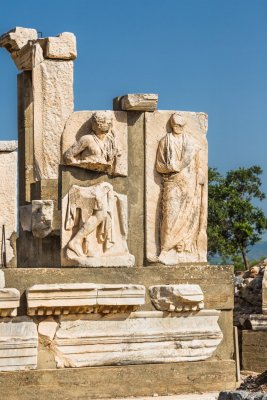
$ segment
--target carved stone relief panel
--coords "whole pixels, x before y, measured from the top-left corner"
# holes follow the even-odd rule
[[[89,266],[94,267],[133,266],[134,262],[134,257],[129,253],[127,245],[128,223],[127,218],[127,196],[114,191],[112,185],[107,182],[103,182],[88,187],[84,187],[73,185],[64,197],[62,201],[62,266]]]
[[[66,165],[76,166],[85,169],[104,172],[110,175],[116,175],[127,176],[127,113],[122,111],[81,111],[73,113],[67,122],[63,135],[62,146],[63,158],[62,162]]]
[[[174,265],[185,262],[207,262],[207,237],[206,233],[207,219],[207,143],[206,139],[207,123],[207,115],[203,113],[164,111],[157,111],[153,113],[146,113],[146,145],[146,247],[147,260],[154,262],[158,261],[167,265]]]

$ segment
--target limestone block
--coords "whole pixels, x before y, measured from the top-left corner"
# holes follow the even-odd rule
[[[52,232],[53,226],[54,204],[52,200],[32,200],[32,230],[33,236],[41,239],[47,236]]]
[[[0,218],[0,240],[2,244],[3,256],[2,263],[5,267],[15,260],[15,247],[17,224],[17,159],[16,142],[11,141],[11,143],[5,142],[0,143],[0,172],[1,176],[0,183],[0,207],[1,211]]]
[[[152,113],[145,113],[145,172],[146,186],[145,190],[146,230],[146,258],[152,262],[160,262],[167,265],[174,265],[185,262],[207,262],[207,237],[206,233],[207,219],[207,142],[206,138],[207,124],[207,115],[203,113],[164,111],[156,111]]]
[[[17,319],[13,319],[9,322],[0,322],[0,371],[10,371],[36,369],[37,364],[37,351],[38,341],[37,328],[34,322],[27,320],[21,321],[18,317]]]
[[[0,289],[4,288],[5,286],[5,275],[3,270],[0,270]]]
[[[265,267],[265,269],[262,282],[262,312],[263,314],[267,314],[267,267]]]
[[[18,69],[23,70],[32,70],[33,68],[44,60],[43,53],[43,51],[39,43],[34,43],[30,42],[24,46],[21,50],[17,51],[15,51],[11,54],[12,58],[16,65]]]
[[[158,96],[157,94],[127,94],[120,99],[121,103],[121,109],[127,111],[149,111],[151,112],[157,110]]]
[[[11,53],[15,51],[18,51],[27,44],[29,40],[37,40],[38,36],[37,31],[34,29],[19,27],[17,27],[4,34],[0,37],[0,47],[4,47]]]
[[[36,180],[47,179],[57,179],[58,177],[61,154],[61,138],[65,124],[73,111],[73,61],[65,61],[44,59],[44,61],[34,67],[32,73],[33,95],[34,108],[33,112],[34,140],[34,168]]]
[[[12,316],[16,316],[17,314],[17,308],[19,307],[20,301],[20,293],[17,289],[13,288],[3,288],[1,289],[0,290],[0,316],[3,317]]]
[[[257,314],[253,314],[249,316],[249,320],[251,324],[252,328],[252,330],[257,331],[267,331],[267,315]]]
[[[132,312],[145,303],[145,287],[141,285],[125,285],[114,284],[107,285],[88,283],[78,283],[76,284],[59,284],[35,285],[28,289],[26,294],[27,298],[28,315],[52,315],[85,313],[105,313],[103,314],[122,312]]]
[[[62,199],[62,218],[61,241],[62,248],[61,255],[61,266],[98,267],[130,267],[134,265],[135,257],[129,253],[127,242],[128,227],[127,212],[127,196],[114,191],[112,185],[107,182],[103,182],[88,187],[84,187],[73,185],[69,191]]]
[[[18,142],[14,140],[10,140],[12,141],[0,141],[0,152],[12,152],[17,150],[18,146]]]
[[[91,170],[105,172],[110,175],[116,175],[127,176],[128,172],[127,114],[127,112],[119,111],[80,111],[72,114],[66,124],[63,135],[62,140],[63,163],[69,165]]]
[[[65,316],[62,320],[50,348],[55,354],[56,363],[58,368],[69,367],[80,367],[106,365],[127,364],[162,363],[204,360],[210,357],[221,341],[223,335],[217,323],[219,312],[214,310],[208,311],[201,311],[194,315],[190,314],[178,317],[163,317],[163,312],[143,312],[133,313],[127,318],[104,317],[93,320],[94,316],[77,320],[69,319]]]
[[[151,300],[156,309],[162,311],[175,311],[179,312],[186,311],[195,311],[204,308],[204,296],[202,291],[199,285],[185,284],[178,285],[161,285],[151,286],[149,289]]]
[[[65,32],[55,37],[48,37],[47,40],[45,56],[47,58],[54,59],[58,59],[73,60],[77,58],[76,39],[75,35],[73,33]]]

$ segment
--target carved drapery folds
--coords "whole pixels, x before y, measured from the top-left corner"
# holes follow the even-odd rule
[[[73,185],[63,200],[62,210],[63,214],[62,223],[62,264],[67,266],[72,264],[83,266],[133,266],[134,262],[134,257],[129,253],[127,245],[128,222],[127,221],[127,196],[114,191],[112,185],[106,181],[98,184],[87,187],[82,187]]]
[[[207,144],[205,136],[207,128],[207,115],[202,113],[172,112],[159,111],[154,113],[146,113],[146,211],[147,257],[149,261],[158,261],[168,265],[174,265],[185,262],[206,262],[207,244],[206,228],[207,212]]]

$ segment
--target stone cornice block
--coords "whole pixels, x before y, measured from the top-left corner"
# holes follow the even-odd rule
[[[21,50],[30,40],[37,40],[38,36],[37,32],[35,29],[19,27],[15,27],[15,28],[0,36],[0,47],[5,47],[8,52],[12,53],[12,52]]]
[[[249,316],[249,320],[253,331],[267,331],[267,315],[257,314],[253,314]]]
[[[75,284],[61,284],[35,285],[27,290],[27,295],[28,315],[49,315],[72,314],[81,313],[85,314],[90,313],[105,313],[128,312],[136,310],[139,306],[144,304],[145,300],[145,287],[141,285],[99,285],[87,283],[77,283]]]
[[[13,288],[3,288],[1,289],[0,290],[0,316],[3,317],[12,316],[16,316],[17,314],[17,308],[19,307],[20,301],[20,293],[17,289]]]
[[[149,289],[151,300],[153,304],[157,310],[173,312],[174,311],[178,312],[187,311],[196,311],[204,308],[204,295],[199,285],[191,284],[180,284],[176,285],[161,285],[151,286]]]

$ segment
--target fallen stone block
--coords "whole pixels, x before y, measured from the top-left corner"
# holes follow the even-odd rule
[[[141,285],[99,285],[87,283],[79,283],[75,284],[59,284],[35,285],[28,289],[26,294],[27,298],[28,315],[49,315],[72,314],[81,313],[85,314],[90,313],[122,313],[134,311],[140,306],[145,303],[145,287]]]
[[[157,310],[173,312],[192,311],[196,311],[204,308],[204,296],[202,291],[199,285],[183,284],[177,285],[161,285],[151,286],[149,289],[151,300],[153,304]]]
[[[79,320],[70,318],[72,316],[61,317],[60,325],[51,344],[50,349],[54,352],[57,368],[72,367],[76,368],[89,366],[158,363],[165,363],[204,360],[211,356],[221,341],[223,336],[218,324],[219,311],[213,310],[201,311],[196,315],[191,315],[175,317],[163,317],[163,313],[158,311],[133,313],[128,316],[108,316],[99,317],[92,315],[85,316]]]

